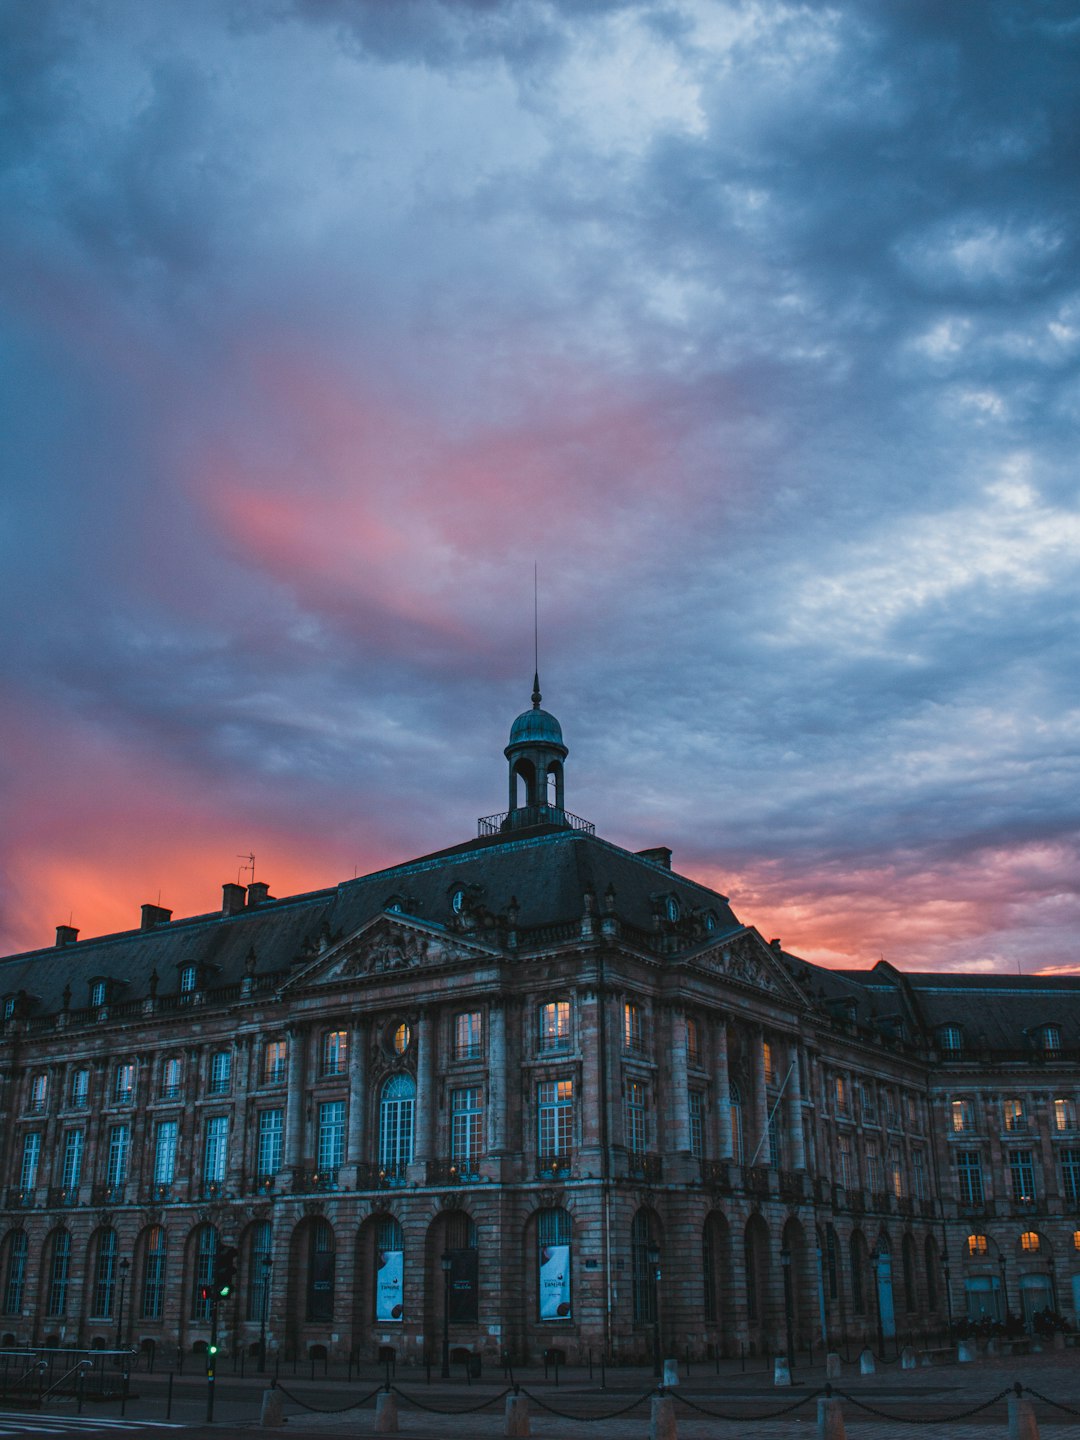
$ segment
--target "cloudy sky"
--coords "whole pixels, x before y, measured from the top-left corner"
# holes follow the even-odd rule
[[[756,0],[1,0],[0,12],[0,536],[5,622],[0,629],[0,944],[32,948],[70,918],[84,936],[132,926],[144,900],[187,914],[212,909],[248,851],[276,895],[313,888],[470,837],[477,816],[505,806],[505,734],[531,687],[533,563],[539,565],[542,688],[570,743],[566,803],[621,845],[672,845],[676,867],[729,893],[741,918],[826,964],[1033,970],[1078,962],[1080,671],[1077,666],[1080,372],[1080,23],[1073,0]]]

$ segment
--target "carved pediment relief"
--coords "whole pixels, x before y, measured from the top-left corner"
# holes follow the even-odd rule
[[[482,959],[490,959],[500,953],[497,948],[453,935],[441,927],[392,913],[383,913],[356,932],[342,938],[291,979],[285,988],[343,981],[411,970],[463,960],[474,963]]]
[[[791,979],[770,948],[756,931],[748,929],[735,936],[727,937],[704,948],[691,958],[693,963],[707,970],[790,1002],[795,1000],[805,1005],[805,997]]]

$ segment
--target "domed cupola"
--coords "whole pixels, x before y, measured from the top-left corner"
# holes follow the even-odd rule
[[[515,829],[542,824],[565,824],[563,763],[568,754],[559,721],[548,712],[540,708],[541,697],[538,674],[534,678],[532,708],[519,715],[512,725],[509,742],[504,752],[509,764],[509,811],[504,828]]]

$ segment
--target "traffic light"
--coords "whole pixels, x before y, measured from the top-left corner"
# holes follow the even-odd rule
[[[206,1285],[202,1285],[199,1289],[199,1297],[201,1301],[206,1301],[210,1299],[211,1295],[211,1291],[210,1287]]]
[[[215,1356],[218,1352],[219,1347],[216,1343],[212,1342],[207,1347],[207,1353],[211,1356]]]
[[[218,1251],[214,1266],[212,1289],[214,1296],[223,1299],[229,1295],[235,1282],[237,1258],[237,1248],[232,1246],[225,1246]]]

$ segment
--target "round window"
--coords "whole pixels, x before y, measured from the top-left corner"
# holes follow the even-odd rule
[[[465,891],[461,888],[457,888],[453,893],[451,901],[452,909],[455,914],[460,914],[464,907],[465,899]]]
[[[402,1055],[408,1048],[411,1041],[411,1029],[407,1023],[402,1022],[395,1027],[392,1037],[393,1048],[397,1054]]]
[[[678,921],[680,914],[680,908],[678,900],[673,896],[668,897],[666,907],[668,920],[672,922]]]

